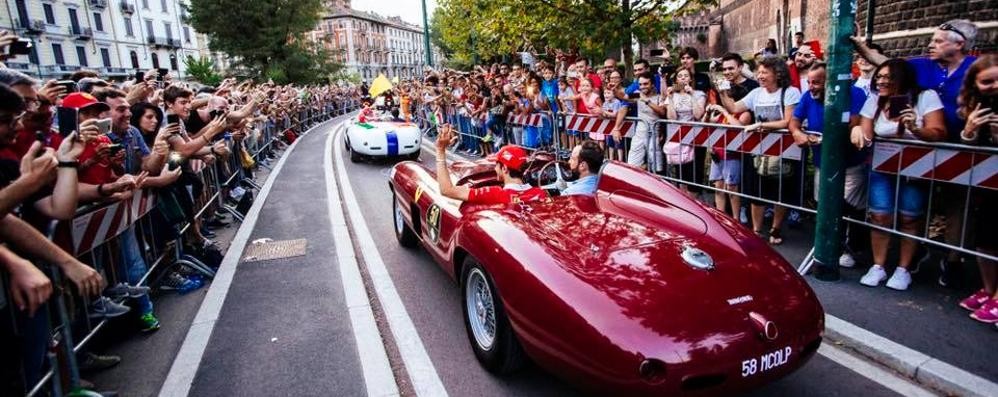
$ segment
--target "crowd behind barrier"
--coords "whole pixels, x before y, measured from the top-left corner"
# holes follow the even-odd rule
[[[597,141],[604,150],[605,159],[625,162],[648,170],[723,211],[775,245],[781,243],[788,224],[816,215],[819,189],[824,90],[828,71],[821,59],[820,42],[798,43],[793,59],[761,54],[750,62],[733,53],[712,62],[708,73],[695,71],[696,49],[681,48],[678,65],[652,65],[644,59],[634,63],[635,81],[627,85],[615,60],[607,58],[602,69],[593,69],[587,60],[562,57],[529,65],[495,64],[475,67],[472,72],[447,71],[426,74],[422,81],[406,81],[395,90],[430,138],[442,122],[452,125],[461,137],[452,149],[471,157],[485,156],[508,144],[556,152],[565,160],[582,141]],[[998,183],[998,101],[998,63],[994,54],[969,55],[976,29],[971,22],[956,20],[937,29],[930,56],[889,60],[876,47],[858,41],[847,129],[835,132],[846,136],[850,144],[838,149],[845,159],[844,236],[842,257],[832,266],[853,267],[860,256],[872,265],[860,281],[864,285],[906,290],[920,267],[929,266],[943,286],[959,288],[963,275],[981,269],[981,288],[960,303],[978,321],[998,324],[998,284],[994,269],[998,256],[998,240],[984,229],[998,220],[994,205]],[[803,274],[813,269],[813,250],[797,269]],[[899,240],[898,254],[888,255],[892,237]],[[939,73],[940,66],[955,72],[948,77]]]
[[[93,388],[80,374],[116,365],[121,358],[99,354],[92,342],[107,327],[133,328],[146,333],[160,328],[149,290],[184,293],[198,289],[212,279],[223,255],[213,242],[214,230],[242,220],[258,187],[253,176],[303,133],[318,124],[359,108],[361,92],[356,86],[287,86],[230,79],[215,87],[196,87],[151,70],[140,80],[116,82],[102,79],[94,72],[80,71],[62,81],[40,82],[18,72],[0,67],[0,120],[5,120],[0,135],[0,216],[3,231],[0,241],[0,344],[0,391],[5,395],[72,395]]]

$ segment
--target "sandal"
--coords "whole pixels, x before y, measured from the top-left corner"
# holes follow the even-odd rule
[[[782,239],[781,229],[777,228],[772,228],[770,231],[769,241],[771,245],[779,245],[783,243],[783,237]]]

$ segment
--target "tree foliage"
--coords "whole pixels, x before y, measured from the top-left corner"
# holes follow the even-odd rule
[[[190,8],[190,22],[195,29],[208,35],[211,49],[223,52],[233,57],[237,65],[249,70],[258,78],[272,78],[279,83],[298,83],[307,84],[325,80],[339,68],[332,63],[328,53],[301,40],[305,33],[314,29],[319,20],[323,0],[192,0]]]
[[[630,64],[632,41],[648,42],[664,38],[675,26],[671,22],[672,14],[678,7],[691,2],[695,5],[714,4],[715,0],[445,0],[440,0],[432,21],[434,43],[452,60],[469,60],[476,56],[484,58],[508,54],[529,49],[543,54],[547,48],[577,51],[586,56],[598,58],[610,51],[622,51]]]
[[[188,55],[184,60],[187,72],[192,78],[194,80],[202,84],[212,86],[218,85],[222,81],[222,77],[216,70],[214,61],[210,58],[206,57],[195,57]]]

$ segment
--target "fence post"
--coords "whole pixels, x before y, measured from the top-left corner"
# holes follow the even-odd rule
[[[855,0],[831,0],[830,19],[836,22],[831,25],[828,42],[830,43],[824,105],[824,120],[821,150],[822,158],[819,186],[821,195],[818,205],[814,246],[815,276],[819,279],[827,281],[836,281],[840,279],[838,261],[842,251],[842,213],[845,177],[844,172],[845,149],[849,144],[848,139],[849,133],[848,129],[851,77],[851,66],[853,47],[850,41],[853,29],[857,4]]]

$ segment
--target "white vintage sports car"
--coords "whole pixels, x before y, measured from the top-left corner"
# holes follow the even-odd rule
[[[347,126],[346,135],[346,149],[350,152],[351,162],[356,162],[365,157],[402,157],[412,160],[418,159],[421,142],[421,132],[417,124],[398,121],[393,121],[389,118],[378,118],[374,120],[368,119],[361,121],[357,118],[352,119]]]

